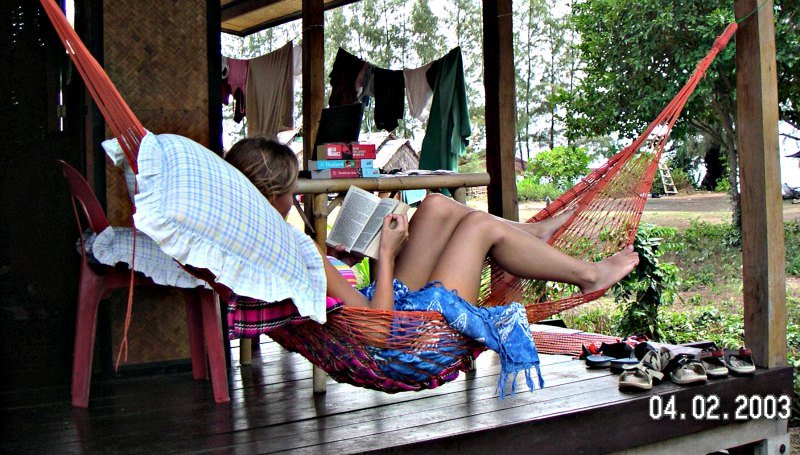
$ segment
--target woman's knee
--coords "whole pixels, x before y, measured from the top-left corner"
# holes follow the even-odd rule
[[[414,216],[419,216],[458,221],[462,217],[474,210],[464,205],[457,202],[452,199],[437,193],[433,193],[426,196],[420,204]]]
[[[480,236],[495,241],[502,238],[503,231],[500,227],[496,218],[485,212],[477,210],[474,210],[465,215],[461,220],[457,228],[473,235]]]

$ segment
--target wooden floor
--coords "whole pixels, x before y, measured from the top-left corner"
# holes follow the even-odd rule
[[[66,387],[2,394],[0,453],[179,453],[183,452],[248,453],[288,452],[337,454],[370,451],[487,453],[491,450],[527,450],[520,453],[599,453],[628,449],[720,427],[734,427],[743,424],[694,419],[657,421],[649,417],[650,398],[655,393],[667,399],[674,394],[678,410],[690,414],[692,398],[718,395],[722,406],[718,413],[733,412],[736,395],[757,396],[791,394],[791,369],[761,370],[753,377],[716,380],[702,386],[682,387],[667,382],[657,385],[652,392],[628,394],[618,391],[617,377],[606,370],[588,370],[583,363],[565,356],[542,356],[546,388],[532,392],[524,391],[504,400],[496,399],[497,360],[491,351],[479,357],[476,371],[432,391],[391,395],[329,382],[327,394],[313,396],[311,389],[311,366],[299,356],[284,351],[271,342],[263,342],[250,367],[235,367],[231,373],[231,404],[216,405],[208,382],[191,380],[190,372],[93,383],[89,410],[71,409]]]

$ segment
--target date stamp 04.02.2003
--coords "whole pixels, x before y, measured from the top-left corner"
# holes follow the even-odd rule
[[[724,406],[719,396],[713,394],[705,395],[700,394],[693,396],[687,410],[676,404],[676,395],[669,395],[663,396],[655,395],[649,398],[649,416],[654,420],[703,420],[738,421],[764,419],[788,419],[791,413],[791,398],[787,395],[737,395],[734,400],[734,406],[732,411],[723,411],[723,409],[730,409],[730,406]]]

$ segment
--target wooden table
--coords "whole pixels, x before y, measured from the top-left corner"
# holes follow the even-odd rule
[[[368,191],[387,192],[392,192],[404,190],[445,188],[449,190],[455,200],[464,203],[466,202],[466,188],[472,187],[487,186],[491,180],[488,173],[456,173],[452,174],[385,176],[377,178],[331,179],[299,179],[296,194],[303,194],[306,207],[306,214],[311,218],[310,223],[314,231],[314,239],[324,251],[327,234],[328,217],[334,208],[340,204],[346,191],[353,185]],[[325,375],[323,371],[315,367],[313,377],[313,389],[315,393],[325,392],[326,388]],[[329,202],[330,193],[336,193],[337,197]]]

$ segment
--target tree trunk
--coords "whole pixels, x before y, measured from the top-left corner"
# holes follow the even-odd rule
[[[703,159],[706,169],[705,175],[700,185],[702,189],[714,191],[718,183],[723,177],[725,173],[725,165],[722,154],[721,144],[717,141],[707,135],[704,135],[704,142],[706,147],[706,151]]]

